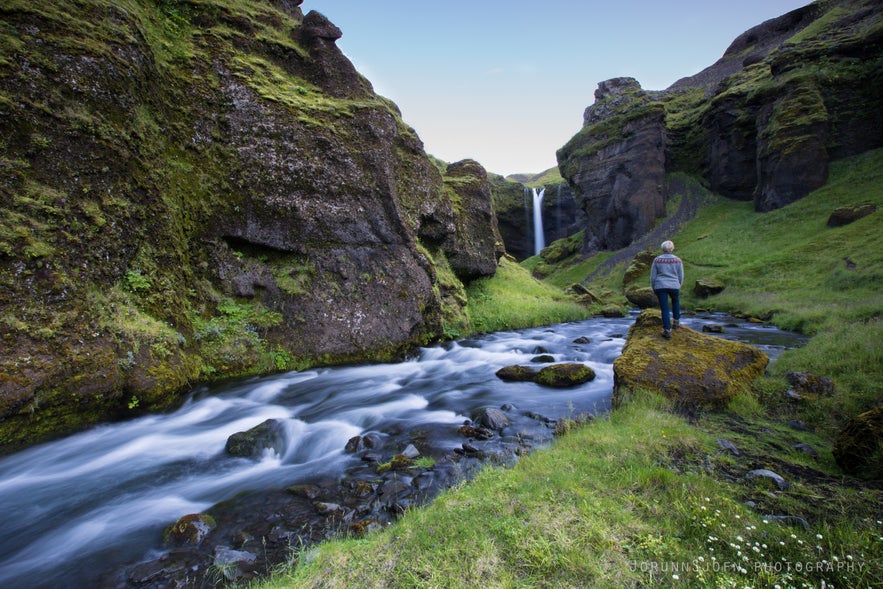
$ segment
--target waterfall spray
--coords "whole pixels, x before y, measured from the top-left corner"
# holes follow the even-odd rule
[[[545,188],[541,188],[538,192],[536,188],[532,188],[533,198],[534,228],[534,243],[535,255],[538,255],[545,246],[544,237],[543,222],[542,218],[541,205],[545,190]]]

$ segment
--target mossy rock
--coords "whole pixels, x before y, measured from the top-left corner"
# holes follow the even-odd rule
[[[652,263],[656,256],[655,252],[647,250],[638,253],[632,260],[629,265],[624,274],[623,281],[623,287],[631,283],[636,281],[649,273]]]
[[[241,457],[259,457],[266,448],[280,454],[284,453],[286,445],[285,431],[282,423],[274,419],[269,419],[247,431],[233,434],[227,440],[225,449],[229,455]]]
[[[177,546],[189,545],[194,546],[199,545],[203,540],[217,525],[215,519],[211,516],[207,514],[190,514],[181,517],[164,531],[163,538],[167,544]]]
[[[575,254],[578,250],[580,244],[574,243],[572,240],[562,239],[554,242],[541,250],[540,255],[543,260],[549,264],[555,264],[564,260]]]
[[[851,419],[840,433],[833,448],[833,455],[838,465],[847,473],[876,478],[883,478],[883,405],[861,414]]]
[[[524,382],[532,382],[536,374],[536,370],[530,367],[521,365],[512,365],[501,368],[495,373],[497,377],[505,381]]]
[[[847,225],[877,211],[877,205],[870,203],[863,203],[857,205],[842,207],[833,210],[827,221],[827,227],[838,227]]]
[[[721,281],[715,278],[701,278],[696,281],[693,290],[695,294],[701,298],[706,298],[710,296],[718,294],[725,289],[725,284]]]
[[[629,391],[657,390],[680,407],[692,409],[707,408],[717,409],[725,407],[738,392],[749,388],[752,382],[763,373],[769,361],[768,356],[755,347],[713,336],[705,335],[683,326],[673,331],[671,340],[663,339],[661,317],[659,310],[645,310],[638,317],[630,329],[621,356],[614,361],[614,381],[613,406],[620,404]]]
[[[570,292],[572,292],[577,299],[584,304],[603,304],[603,300],[580,283],[574,283],[569,288]]]
[[[542,368],[535,376],[534,382],[541,385],[559,388],[574,386],[588,382],[594,379],[596,375],[592,368],[584,364],[578,363],[562,363]]]
[[[652,308],[656,307],[658,300],[651,287],[639,287],[634,285],[625,289],[624,294],[628,301],[639,308],[644,309]]]
[[[611,318],[618,318],[625,317],[627,313],[625,309],[621,306],[616,304],[608,304],[601,309],[599,313],[602,317]]]

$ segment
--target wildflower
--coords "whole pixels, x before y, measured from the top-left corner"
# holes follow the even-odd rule
[[[821,534],[816,534],[816,538],[820,540],[824,538],[823,537]]]
[[[679,580],[679,575],[675,574],[672,575],[673,580]]]

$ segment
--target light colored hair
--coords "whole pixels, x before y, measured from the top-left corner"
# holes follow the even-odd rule
[[[668,240],[666,240],[661,244],[661,248],[663,252],[669,253],[673,251],[674,249],[674,245],[672,241]]]

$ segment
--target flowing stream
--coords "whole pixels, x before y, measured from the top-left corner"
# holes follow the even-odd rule
[[[633,318],[600,318],[542,328],[497,333],[420,349],[412,359],[398,363],[320,369],[252,379],[197,391],[176,411],[103,426],[0,459],[0,503],[4,519],[0,534],[0,586],[8,589],[50,587],[88,588],[105,571],[139,560],[162,548],[161,531],[182,515],[200,512],[245,490],[291,485],[341,473],[357,458],[343,450],[350,437],[373,431],[381,435],[430,425],[451,435],[434,442],[453,449],[464,441],[454,433],[475,409],[507,404],[554,419],[583,412],[604,412],[609,408],[613,379],[612,363],[620,353]],[[494,373],[504,365],[529,364],[537,354],[551,354],[556,362],[582,362],[597,372],[595,381],[570,389],[549,389],[530,383],[502,382]],[[280,454],[269,452],[260,460],[233,458],[224,452],[228,436],[254,427],[271,417],[285,423],[287,444]],[[757,345],[774,358],[784,349],[802,344],[800,336],[719,316],[685,317],[683,324],[699,330],[704,322],[728,323],[724,336]],[[591,343],[573,343],[584,335]]]

